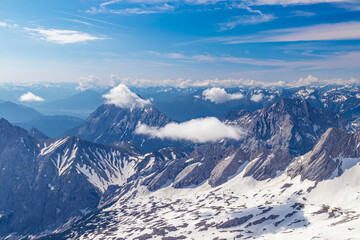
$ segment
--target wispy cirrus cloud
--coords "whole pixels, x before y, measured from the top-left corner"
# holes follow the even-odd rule
[[[29,28],[25,27],[24,29],[36,38],[42,40],[59,44],[67,44],[84,42],[96,40],[105,39],[104,37],[100,37],[96,36],[86,33],[78,31],[70,30],[53,29],[33,28]]]
[[[277,18],[274,15],[270,14],[263,14],[259,15],[248,15],[235,17],[233,20],[224,23],[220,23],[219,25],[220,27],[220,31],[230,30],[233,29],[239,25],[252,25],[267,22],[268,22],[273,20]]]
[[[220,56],[215,56],[207,54],[207,55],[200,54],[192,55],[186,55],[178,53],[161,53],[152,51],[148,51],[147,53],[166,58],[177,60],[195,61],[202,62],[218,62],[238,64],[243,64],[259,66],[274,66],[278,67],[283,66],[287,66],[289,65],[287,61],[272,59],[262,60],[252,59],[254,58],[235,57],[230,55]]]
[[[291,16],[298,17],[311,17],[316,15],[316,13],[314,12],[305,11],[301,10],[297,10],[290,12]]]
[[[263,14],[258,10],[253,10],[248,6],[277,5],[285,6],[290,5],[307,5],[323,3],[350,3],[355,0],[242,0],[238,1],[230,0],[178,0],[180,1],[172,0],[109,0],[103,2],[97,6],[90,8],[87,12],[92,14],[103,13],[109,13],[126,15],[139,14],[154,14],[159,13],[174,12],[174,10],[182,6],[212,6],[216,9],[226,9],[241,8],[246,9],[251,13],[258,13],[258,16],[250,16],[250,20],[242,19],[238,19],[238,24],[253,24],[270,21],[276,17],[272,14]],[[236,24],[236,21],[232,21],[232,25]]]
[[[251,0],[246,2],[250,3],[248,4],[255,5],[299,5],[308,5],[324,3],[339,3],[350,2],[354,2],[354,0]]]
[[[262,40],[258,39],[259,42],[282,42],[305,41],[312,41],[335,40],[345,40],[360,39],[360,22],[353,21],[355,22],[348,22],[329,24],[322,24],[310,26],[294,28],[282,29],[265,32],[265,34],[269,32],[273,36],[269,36]]]
[[[198,62],[220,63],[239,64],[256,66],[263,67],[269,67],[286,70],[297,69],[309,70],[320,69],[360,68],[360,51],[341,52],[335,53],[331,55],[318,55],[315,59],[305,60],[292,60],[270,59],[259,59],[239,57],[228,55],[223,56],[203,55],[200,54],[196,55],[188,55],[181,54],[182,58],[172,58],[168,56],[168,54],[163,54],[156,52],[151,51],[147,53],[150,53],[160,57],[169,58],[175,61]]]
[[[103,24],[114,26],[115,26],[126,28],[130,28],[127,26],[123,25],[107,21],[106,21],[99,19],[89,17],[76,14],[69,13],[60,11],[58,12],[64,15],[71,16],[77,18],[84,19],[84,20],[93,22]],[[81,21],[81,20],[74,19],[74,20]],[[88,22],[82,21],[86,24]]]
[[[176,8],[172,5],[170,5],[166,3],[163,4],[158,4],[154,5],[152,4],[148,6],[143,6],[139,7],[137,6],[125,8],[115,8],[117,9],[111,8],[107,8],[103,6],[97,7],[93,7],[89,10],[85,11],[90,14],[105,13],[109,13],[123,15],[135,15],[152,14],[170,12],[174,10]]]
[[[246,10],[249,14],[244,14],[240,16],[233,17],[228,21],[224,23],[220,23],[219,25],[220,27],[220,31],[230,30],[233,29],[239,25],[252,25],[271,21],[277,18],[275,15],[271,14],[265,14],[259,10],[255,9],[253,9],[244,3],[232,2],[226,7],[229,9],[242,9]]]
[[[325,24],[319,24],[310,26],[290,28],[278,29],[260,32],[256,34],[252,35],[242,36],[236,36],[218,37],[206,38],[184,43],[180,43],[179,45],[183,45],[205,43],[217,43],[230,44],[253,43],[278,42],[290,42],[313,41],[324,41],[347,40],[360,40],[360,21],[351,21],[349,22],[345,22]]]

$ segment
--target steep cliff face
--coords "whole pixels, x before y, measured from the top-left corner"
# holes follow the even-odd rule
[[[360,133],[351,134],[339,129],[329,128],[323,135],[311,151],[302,156],[298,157],[289,167],[287,171],[288,174],[293,177],[300,175],[302,179],[306,179],[314,181],[319,181],[338,176],[342,174],[347,169],[351,167],[359,161],[360,157]]]
[[[0,191],[0,234],[2,235],[13,232],[23,233],[39,233],[46,230],[53,230],[69,221],[73,221],[87,212],[97,207],[102,194],[109,185],[116,184],[121,185],[130,173],[124,172],[124,168],[128,167],[138,157],[138,153],[119,147],[106,146],[101,144],[96,144],[74,137],[68,137],[57,140],[39,140],[33,137],[25,130],[12,125],[2,118],[0,124],[0,180],[1,184]]]
[[[312,107],[306,100],[294,99],[283,99],[270,107],[253,112],[249,112],[245,110],[230,113],[224,121],[228,124],[237,125],[241,126],[248,131],[248,137],[244,139],[243,149],[252,151],[262,146],[271,149],[277,148],[288,149],[290,154],[297,156],[305,153],[311,149],[323,133],[330,127],[339,128],[346,128],[348,123],[340,114]]]

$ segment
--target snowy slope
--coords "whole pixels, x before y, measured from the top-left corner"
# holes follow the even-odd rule
[[[74,238],[79,239],[211,239],[245,239],[249,238],[264,239],[356,239],[360,231],[358,227],[360,212],[359,200],[360,196],[360,150],[360,133],[351,134],[339,129],[328,129],[310,152],[297,158],[281,173],[276,177],[260,181],[245,175],[253,165],[246,159],[247,155],[238,153],[237,157],[230,153],[231,149],[215,145],[200,148],[195,155],[191,154],[183,159],[190,164],[176,165],[170,168],[167,180],[160,188],[150,188],[142,183],[146,182],[146,176],[135,179],[126,185],[127,191],[119,190],[115,198],[102,205],[97,212],[90,214],[67,231],[51,236],[60,239]],[[228,168],[234,158],[242,163],[233,166],[233,175],[226,175],[227,181],[219,185],[212,185],[211,174],[203,181],[194,181],[193,171],[204,163],[204,152],[211,155],[216,152],[223,156],[229,155],[223,159],[214,158],[206,164],[216,163],[212,171],[219,172]],[[302,171],[294,171],[293,168],[312,169],[312,173],[323,177],[321,179],[306,177]],[[188,184],[179,186],[178,182],[185,179]],[[198,172],[196,176],[205,176]],[[162,170],[157,176],[162,176]]]
[[[257,181],[250,177],[243,177],[243,171],[221,186],[213,188],[206,183],[188,188],[176,189],[170,186],[165,187],[155,192],[148,191],[145,187],[139,187],[125,195],[114,204],[103,209],[97,215],[87,218],[83,223],[76,226],[65,234],[57,236],[61,239],[69,237],[80,239],[221,239],[246,239],[247,237],[259,239],[337,239],[356,238],[360,233],[359,225],[360,208],[358,204],[360,193],[359,185],[360,166],[356,165],[339,177],[318,183],[306,180],[301,182],[299,177],[292,179],[284,174],[274,179],[263,181]]]

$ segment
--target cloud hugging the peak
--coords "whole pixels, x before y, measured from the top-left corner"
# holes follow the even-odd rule
[[[225,89],[216,87],[208,89],[207,89],[202,92],[203,98],[217,104],[226,102],[232,100],[236,100],[241,99],[245,96],[243,94],[239,93],[235,93],[231,94],[226,92]]]
[[[186,140],[199,143],[214,142],[218,141],[222,139],[231,139],[240,140],[245,134],[242,128],[235,126],[230,126],[225,124],[218,119],[214,117],[209,117],[205,118],[195,119],[185,122],[181,123],[170,123],[162,127],[152,127],[142,124],[138,125],[135,131],[136,134],[140,134],[147,135],[157,138],[163,139],[180,140]]]
[[[148,105],[152,103],[148,100],[143,99],[131,91],[127,86],[123,84],[119,84],[119,85],[111,89],[108,93],[103,95],[103,99],[104,97],[106,99],[105,103],[108,104],[113,104],[118,107],[123,108],[143,108]]]
[[[34,94],[30,92],[28,92],[23,94],[19,97],[19,101],[24,102],[38,102],[43,101],[45,100],[41,97]]]

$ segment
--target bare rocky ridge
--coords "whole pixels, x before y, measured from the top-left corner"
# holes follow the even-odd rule
[[[274,178],[285,170],[293,160],[295,156],[299,156],[311,150],[317,141],[326,130],[331,127],[345,129],[349,128],[349,124],[340,114],[312,107],[306,100],[294,99],[283,99],[269,107],[252,112],[245,110],[231,112],[223,121],[227,124],[240,126],[247,131],[246,137],[239,143],[239,147],[245,152],[250,153],[250,163],[246,170],[245,176],[251,176],[258,180],[263,180],[269,178]]]
[[[136,172],[136,165],[145,158],[133,148],[126,144],[114,146],[93,143],[76,137],[68,137],[56,140],[40,140],[33,137],[24,129],[14,126],[2,118],[0,124],[0,180],[1,184],[0,191],[0,237],[10,233],[25,234],[38,234],[42,232],[55,230],[66,223],[70,224],[93,210],[97,207],[104,192],[112,185],[120,186],[126,182],[129,176]],[[170,150],[163,150],[162,153],[153,153],[156,159],[165,159],[170,156],[177,156]]]
[[[311,151],[304,155],[297,158],[288,168],[287,172],[290,176],[294,177],[301,175],[302,179],[306,179],[314,181],[319,181],[327,179],[333,175],[335,177],[341,175],[345,169],[352,166],[352,159],[356,159],[360,158],[360,150],[359,146],[360,140],[360,133],[351,134],[339,129],[329,128],[324,134]]]
[[[252,153],[251,161],[245,171],[245,176],[251,176],[258,180],[264,180],[269,178],[273,178],[281,174],[289,165],[294,158],[287,149],[282,149],[280,148],[271,150],[264,148],[260,148]]]
[[[236,112],[231,112],[224,121],[228,124],[233,125],[238,125],[244,128],[248,133],[248,137],[244,139],[242,148],[251,151],[258,149],[261,146],[271,149],[277,148],[288,149],[290,154],[297,156],[305,153],[309,151],[324,132],[331,127],[345,129],[349,124],[340,114],[312,107],[306,100],[294,99],[283,99],[269,107],[252,112],[244,110]]]

